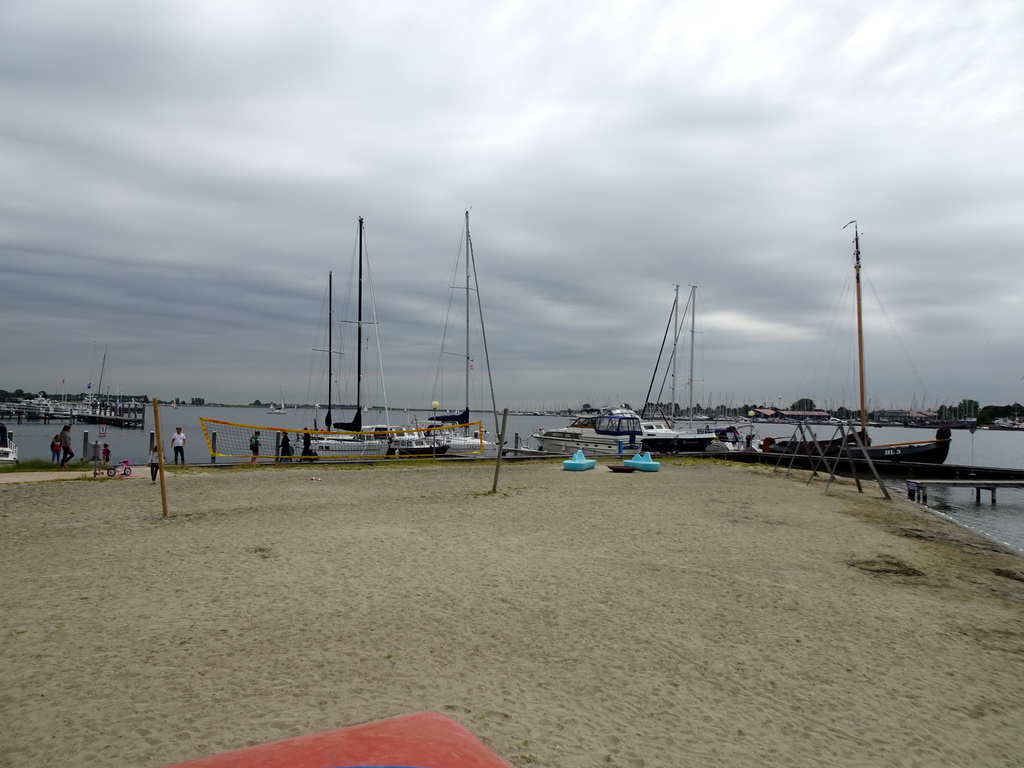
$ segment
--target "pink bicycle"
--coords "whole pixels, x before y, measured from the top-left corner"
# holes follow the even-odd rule
[[[110,467],[106,471],[107,477],[114,477],[120,475],[126,477],[131,476],[132,472],[129,460],[123,460],[120,465]],[[94,470],[94,476],[99,474],[102,470]]]

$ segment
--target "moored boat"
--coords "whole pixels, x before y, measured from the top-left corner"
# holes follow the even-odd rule
[[[496,404],[483,319],[483,310],[477,276],[474,250],[469,224],[469,210],[464,213],[464,238],[460,247],[456,268],[464,267],[465,282],[462,288],[465,294],[464,313],[464,348],[461,352],[445,349],[447,339],[442,340],[438,362],[438,381],[440,381],[444,357],[462,358],[462,374],[464,381],[464,408],[460,411],[451,410],[430,416],[427,420],[432,426],[423,428],[424,435],[430,441],[447,445],[450,453],[481,453],[491,447],[492,443],[486,440],[482,421],[471,422],[471,393],[474,388],[471,381],[475,368],[471,340],[472,313],[471,298],[475,293],[480,349],[484,359],[484,365],[479,373],[486,373],[486,387],[490,393],[490,411],[495,421],[495,435],[498,430]],[[442,397],[432,403],[434,410],[439,409]],[[451,298],[448,303],[449,309],[454,309],[457,303]],[[444,328],[455,327],[446,317]],[[452,291],[457,289],[453,284]]]
[[[599,455],[619,455],[641,451],[660,453],[703,452],[715,438],[714,432],[702,432],[675,430],[656,420],[643,419],[633,410],[623,406],[580,412],[568,426],[555,428],[540,428],[531,436],[542,451],[553,453],[574,453],[578,450]]]
[[[715,439],[715,433],[711,430],[706,429],[698,430],[684,430],[672,428],[661,422],[650,420],[641,419],[642,441],[642,448],[646,451],[651,451],[664,454],[669,453],[699,452],[707,450]]]
[[[640,417],[630,409],[622,407],[582,412],[568,426],[550,429],[541,427],[531,436],[543,452],[573,454],[580,449],[586,454],[617,455],[639,451],[642,433]]]
[[[762,451],[786,454],[798,454],[815,457],[822,454],[828,457],[835,457],[842,453],[855,458],[866,458],[873,462],[892,463],[911,462],[933,464],[943,464],[947,458],[950,446],[951,431],[945,427],[938,429],[934,440],[876,445],[872,445],[868,432],[868,414],[865,381],[865,364],[861,291],[861,256],[859,246],[859,233],[856,221],[851,221],[845,226],[854,225],[855,319],[856,317],[860,408],[859,436],[861,445],[857,445],[857,435],[842,425],[836,427],[836,436],[829,440],[800,440],[795,439],[774,441],[769,439],[762,440]]]
[[[865,433],[861,435],[863,450],[856,445],[856,439],[852,432],[843,437],[837,437],[827,440],[784,440],[776,441],[766,438],[763,442],[764,450],[784,454],[795,454],[817,458],[821,455],[831,459],[847,451],[854,458],[866,457],[874,462],[910,462],[928,464],[943,464],[947,458],[950,446],[950,429],[943,427],[938,429],[934,440],[876,445],[871,445]]]
[[[13,434],[9,432],[5,424],[0,421],[0,462],[9,463],[18,463],[18,448],[13,438]]]

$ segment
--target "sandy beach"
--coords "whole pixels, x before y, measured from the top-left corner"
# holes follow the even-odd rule
[[[1,766],[152,766],[421,710],[440,711],[461,723],[512,765],[568,768],[682,766],[1020,766],[1024,744],[1024,561],[902,500],[883,502],[877,487],[826,484],[757,467],[679,461],[656,473],[564,472],[558,462],[504,464],[497,494],[490,494],[494,465],[195,469],[167,477],[171,515],[161,516],[159,488],[142,477],[0,484]]]

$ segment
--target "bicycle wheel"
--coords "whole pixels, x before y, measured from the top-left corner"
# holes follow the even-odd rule
[[[130,468],[126,466],[123,471],[123,475],[126,476],[131,476],[132,472]]]
[[[107,469],[107,473],[108,477],[114,477],[116,474],[116,470],[113,468]]]

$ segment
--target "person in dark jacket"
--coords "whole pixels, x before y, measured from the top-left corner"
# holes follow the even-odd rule
[[[75,455],[72,449],[71,440],[71,425],[65,425],[60,434],[60,443],[62,452],[62,456],[60,466],[63,470],[67,468],[67,464]]]

